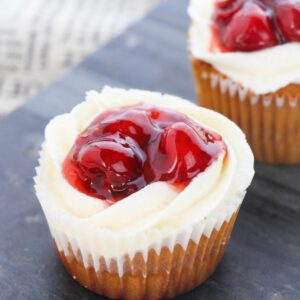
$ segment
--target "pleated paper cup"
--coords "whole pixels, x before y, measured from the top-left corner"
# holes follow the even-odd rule
[[[36,184],[35,188],[47,220],[52,237],[60,258],[68,273],[83,286],[98,294],[113,299],[162,299],[171,298],[189,291],[203,283],[214,271],[222,258],[227,245],[241,204],[245,195],[245,191],[226,201],[217,208],[217,212],[200,221],[181,228],[165,227],[138,233],[129,236],[119,235],[115,232],[97,227],[86,220],[79,219],[62,211],[53,203],[47,201],[46,192],[40,179],[41,168],[37,168]]]
[[[216,70],[213,66],[198,59],[192,58],[192,63],[198,100],[200,105],[207,108],[212,109],[225,115],[237,124],[245,133],[254,153],[256,160],[267,163],[290,164],[300,164],[300,84],[292,84],[273,93],[262,95],[257,95],[242,86]]]
[[[131,258],[126,254],[123,259],[123,275],[119,274],[117,259],[106,260],[103,256],[99,258],[99,265],[96,269],[93,263],[94,259],[91,255],[87,266],[83,261],[81,253],[79,249],[74,249],[71,243],[68,243],[68,254],[63,250],[58,250],[59,256],[68,273],[83,286],[98,294],[113,299],[164,299],[171,298],[189,291],[193,289],[202,283],[214,272],[222,257],[229,240],[237,214],[237,210],[231,217],[229,221],[225,221],[219,229],[214,229],[208,237],[203,233],[197,243],[190,239],[185,250],[180,244],[176,244],[171,250],[165,245],[158,254],[154,249],[149,249],[146,260],[142,253],[138,252]]]
[[[149,249],[146,261],[142,253],[137,252],[132,259],[126,254],[123,260],[123,275],[119,274],[117,259],[112,259],[108,261],[103,257],[99,257],[99,266],[96,270],[93,264],[94,258],[90,257],[89,265],[84,264],[80,250],[73,249],[71,244],[69,243],[68,255],[62,250],[58,250],[59,256],[68,273],[83,286],[98,294],[113,299],[162,299],[171,298],[189,291],[193,289],[202,283],[214,272],[222,257],[229,240],[232,229],[237,215],[237,210],[231,217],[229,221],[225,221],[219,230],[214,229],[208,237],[203,233],[197,243],[190,239],[187,246],[184,250],[181,245],[177,244],[171,250],[165,245],[158,254],[154,249]]]

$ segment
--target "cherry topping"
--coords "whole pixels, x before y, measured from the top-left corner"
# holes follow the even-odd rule
[[[189,125],[182,122],[178,122],[169,127],[165,132],[165,136],[163,138],[163,147],[168,155],[166,162],[167,162],[165,171],[163,176],[164,180],[172,180],[173,177],[177,183],[189,181],[189,178],[193,178],[199,173],[205,170],[211,159],[210,154],[202,150],[202,146],[205,148],[205,141],[207,141],[206,137],[202,135],[201,131],[197,131]],[[197,159],[201,156],[201,160]]]
[[[272,46],[277,44],[278,42],[274,33],[273,32],[271,24],[271,19],[265,12],[261,7],[254,3],[246,3],[242,8],[242,9],[235,14],[229,23],[224,32],[224,43],[225,47],[229,50],[242,51],[250,51],[257,50]]]
[[[287,40],[300,42],[300,1],[295,0],[297,1],[280,1],[276,6],[276,16],[278,24],[282,32],[286,38]]]
[[[219,8],[225,9],[235,4],[236,0],[217,0],[216,3],[216,7]]]
[[[259,50],[293,41],[300,41],[300,0],[216,0],[213,29],[215,35],[214,40],[218,40],[220,51],[244,51],[246,52]]]
[[[180,113],[143,104],[110,110],[100,115],[79,135],[63,164],[63,174],[67,181],[78,190],[88,195],[105,200],[110,204],[114,203],[141,189],[151,182],[160,181],[166,181],[177,186],[185,187],[193,178],[203,171],[225,151],[226,147],[220,136],[203,128],[197,123]]]
[[[89,181],[90,187],[101,197],[108,199],[112,197],[112,190],[117,194],[130,193],[136,191],[135,181],[138,181],[142,174],[142,166],[143,158],[138,148],[132,140],[125,140],[117,137],[115,138],[105,138],[100,141],[92,142],[83,146],[78,153],[78,160],[84,169],[81,175],[86,175],[85,179]]]
[[[228,0],[226,1],[218,1],[217,3],[217,7],[219,8],[221,8],[216,10],[216,18],[220,21],[230,21],[230,20],[234,15],[236,13],[241,9],[244,3],[244,0]]]

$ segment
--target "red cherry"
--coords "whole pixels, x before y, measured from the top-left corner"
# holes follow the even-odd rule
[[[204,144],[196,130],[186,123],[181,122],[175,124],[167,129],[165,137],[164,146],[168,158],[165,173],[163,176],[174,182],[184,182],[188,181],[204,170],[210,163],[212,156],[198,145]]]
[[[267,11],[263,10],[260,6],[251,2],[247,2],[240,11],[235,14],[229,24],[225,27],[223,39],[224,45],[229,51],[249,51],[258,50],[273,46],[279,43],[273,30],[272,25],[272,20],[270,16]]]
[[[78,160],[81,164],[84,167],[91,172],[106,171],[112,171],[118,174],[126,174],[129,178],[134,176],[136,167],[140,165],[138,157],[134,151],[134,148],[129,146],[125,141],[103,140],[89,144],[81,149],[78,156]]]
[[[137,145],[133,142],[130,146],[126,141],[119,139],[105,139],[87,145],[81,148],[78,155],[78,163],[80,166],[82,176],[93,193],[95,193],[101,198],[106,199],[119,194],[125,195],[137,190],[132,185],[133,182],[142,175],[142,157],[141,152]]]
[[[225,9],[234,4],[238,1],[240,0],[217,0],[216,3],[216,7],[218,8]]]
[[[136,140],[141,144],[146,143],[149,139],[154,129],[153,125],[149,117],[145,111],[137,110],[132,110],[125,113],[121,115],[117,115],[117,117],[112,116],[104,122],[105,127],[103,131],[104,134],[118,132],[130,137]]]
[[[242,7],[244,3],[244,0],[238,0],[232,1],[219,1],[216,6],[220,8],[216,10],[215,17],[217,21],[221,22],[230,21],[230,20]]]
[[[290,1],[285,0],[287,1],[281,1],[277,3],[276,8],[276,19],[281,30],[287,40],[300,42],[300,1],[295,0],[293,1],[288,0]]]

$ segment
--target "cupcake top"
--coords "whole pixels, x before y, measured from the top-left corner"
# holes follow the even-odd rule
[[[51,229],[59,232],[60,226],[64,226],[64,232],[72,232],[84,242],[89,236],[107,236],[106,252],[108,256],[118,255],[120,251],[129,251],[140,246],[127,244],[121,249],[112,246],[112,236],[140,237],[144,242],[143,246],[152,245],[161,240],[204,221],[211,225],[205,227],[208,231],[219,225],[237,209],[253,176],[253,156],[243,134],[235,124],[220,114],[197,106],[187,101],[176,97],[143,91],[133,90],[128,91],[106,87],[101,93],[89,92],[86,101],[78,105],[69,113],[54,118],[46,127],[45,138],[36,180],[36,189]]]
[[[227,155],[227,147],[221,136],[203,127],[198,123],[177,111],[143,103],[132,105],[119,108],[109,109],[95,118],[78,136],[62,165],[62,171],[65,179],[77,190],[87,195],[97,198],[111,205],[126,198],[152,183],[161,181],[173,186],[174,190],[182,191],[194,178]]]
[[[213,65],[217,70],[243,85],[247,89],[251,90],[257,94],[264,94],[275,91],[292,83],[300,83],[300,0],[211,0],[205,1],[191,0],[188,11],[192,21],[190,32],[190,48],[192,55]]]

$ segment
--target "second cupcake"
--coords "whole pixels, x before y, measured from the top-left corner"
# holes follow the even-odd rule
[[[270,163],[300,163],[300,0],[265,1],[257,0],[253,1],[243,0],[192,0],[188,11],[192,21],[189,33],[189,45],[199,102],[203,106],[213,109],[227,116],[237,123],[246,134],[257,160]]]

